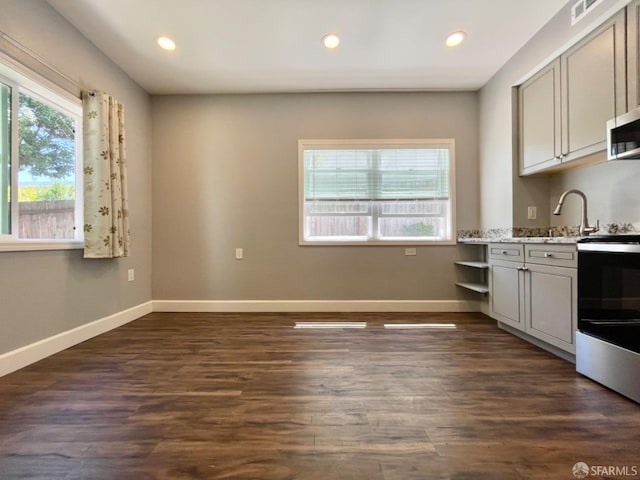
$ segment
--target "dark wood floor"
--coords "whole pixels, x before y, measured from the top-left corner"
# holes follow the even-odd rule
[[[499,330],[492,321],[480,314],[177,314],[155,313],[0,379],[0,479],[286,479],[350,480],[513,479],[572,479],[572,466],[580,460],[590,465],[640,465],[640,406],[575,373],[573,365]],[[369,321],[367,330],[293,330],[293,322],[308,320]],[[383,322],[456,322],[456,330],[384,331]]]

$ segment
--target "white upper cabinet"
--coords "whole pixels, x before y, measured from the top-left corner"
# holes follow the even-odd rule
[[[520,174],[525,175],[565,167],[568,163],[606,149],[606,121],[626,111],[627,102],[626,85],[626,12],[622,10],[519,87],[519,138]]]
[[[602,26],[561,56],[563,111],[562,139],[563,161],[570,161],[606,149],[606,122],[617,115],[626,112],[626,68],[625,56],[626,20],[625,11],[623,10]]]
[[[628,42],[627,53],[628,57],[627,62],[628,75],[627,79],[628,85],[628,110],[632,110],[636,108],[640,107],[640,82],[638,78],[640,71],[640,0],[634,0],[627,8],[627,30]]]
[[[560,75],[560,60],[557,59],[539,72],[520,87],[519,94],[520,130],[520,146],[521,172],[530,172],[554,166],[560,163],[561,146],[560,123],[561,114]]]

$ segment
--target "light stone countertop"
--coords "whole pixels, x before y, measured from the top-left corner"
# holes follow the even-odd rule
[[[457,242],[470,244],[505,243],[574,244],[580,239],[579,226],[555,226],[553,227],[507,227],[483,229],[461,229],[457,231]],[[615,235],[636,234],[640,233],[640,222],[633,223],[627,222],[625,223],[612,223],[602,224],[597,235]]]
[[[480,244],[497,243],[517,243],[548,244],[576,244],[579,237],[495,237],[473,238],[458,238],[458,243]]]

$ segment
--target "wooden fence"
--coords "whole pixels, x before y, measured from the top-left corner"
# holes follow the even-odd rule
[[[19,218],[19,237],[27,239],[74,239],[74,233],[75,221],[74,208],[75,204],[74,200],[59,200],[55,201],[18,202]]]

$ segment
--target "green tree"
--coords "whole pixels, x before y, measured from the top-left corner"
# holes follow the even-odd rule
[[[34,98],[21,93],[19,100],[19,170],[30,170],[32,175],[61,179],[73,173],[75,166],[75,137],[74,122],[72,118]]]
[[[49,186],[34,186],[20,187],[18,190],[18,198],[19,202],[52,201],[59,200],[73,200],[75,197],[75,185],[66,183],[56,182]]]

